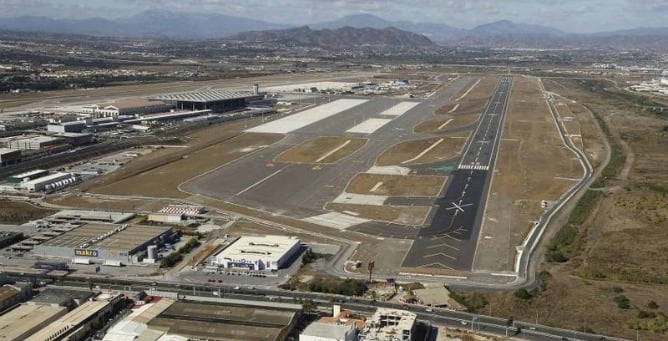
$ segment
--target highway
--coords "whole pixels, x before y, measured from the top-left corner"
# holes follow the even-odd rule
[[[471,271],[489,185],[491,181],[504,118],[512,84],[512,77],[507,76],[500,79],[484,111],[480,120],[461,157],[458,169],[452,172],[445,187],[445,193],[436,200],[434,212],[429,226],[420,230],[418,235],[403,263],[403,268],[416,269],[417,273],[426,269]]]
[[[93,278],[94,285],[99,286],[101,290],[110,290],[132,292],[143,290],[150,294],[151,290],[178,293],[181,298],[187,299],[192,296],[214,297],[213,292],[221,292],[218,297],[254,301],[262,301],[279,300],[286,303],[295,302],[299,299],[306,300],[313,300],[317,305],[329,307],[334,303],[341,304],[344,309],[366,312],[372,312],[378,307],[396,308],[415,312],[420,320],[430,321],[433,325],[446,326],[504,337],[512,335],[515,339],[528,340],[567,340],[598,341],[603,340],[620,341],[624,339],[610,337],[550,327],[522,321],[514,321],[508,326],[508,319],[494,317],[440,308],[433,308],[428,312],[424,306],[408,304],[402,306],[396,303],[388,302],[379,302],[362,298],[320,293],[290,291],[267,288],[240,288],[230,285],[219,284],[201,285],[162,281]],[[87,276],[80,276],[70,275],[56,282],[58,286],[88,289]],[[16,274],[9,277],[34,277],[30,275]],[[42,275],[37,278],[55,279],[52,276]]]

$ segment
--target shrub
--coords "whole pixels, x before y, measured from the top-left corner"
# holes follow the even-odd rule
[[[524,300],[528,300],[534,297],[524,288],[521,288],[514,292],[514,296],[519,299]]]
[[[647,305],[648,308],[651,309],[658,309],[659,307],[659,305],[654,301],[650,301]]]
[[[620,309],[629,309],[630,307],[630,300],[624,295],[618,295],[614,297],[613,300],[617,305]]]

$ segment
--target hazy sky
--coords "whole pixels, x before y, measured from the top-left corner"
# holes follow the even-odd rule
[[[349,14],[370,13],[389,20],[401,20],[443,23],[458,27],[469,28],[496,20],[507,19],[518,22],[547,25],[574,32],[588,32],[621,29],[639,26],[668,26],[668,0],[439,0],[0,0],[1,16],[40,15],[62,18],[81,18],[104,16],[111,18],[126,17],[148,9],[216,13],[255,18],[272,22],[298,25],[330,20]]]

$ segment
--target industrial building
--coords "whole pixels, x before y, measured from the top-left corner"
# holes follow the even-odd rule
[[[24,340],[68,312],[66,307],[50,305],[28,304],[23,303],[18,307],[0,316],[0,340],[7,341],[15,341]]]
[[[30,150],[42,150],[56,147],[61,145],[66,144],[65,140],[61,138],[48,136],[36,135],[31,136],[11,137],[5,140],[5,146],[11,149]]]
[[[5,180],[9,183],[19,184],[19,183],[39,178],[45,176],[49,174],[48,170],[38,169],[10,176]]]
[[[356,330],[353,325],[337,324],[331,324],[319,322],[313,322],[306,327],[299,337],[299,341],[357,341],[358,339]]]
[[[92,134],[88,133],[62,133],[53,136],[63,139],[67,144],[74,146],[79,146],[91,143],[93,142],[93,138]]]
[[[20,150],[14,149],[4,148],[0,148],[0,166],[5,166],[13,164],[19,162],[21,159],[21,154]]]
[[[32,290],[32,286],[26,282],[25,284],[21,284],[13,285],[7,284],[0,287],[0,311],[3,311],[20,303],[30,298]]]
[[[200,297],[193,298],[207,302],[185,301],[176,301],[163,295],[157,302],[142,305],[125,318],[109,329],[103,340],[107,341],[130,340],[157,340],[171,336],[175,339],[204,340],[285,340],[298,321],[301,307],[295,304],[255,302],[225,299],[208,299]]]
[[[73,262],[82,264],[99,263],[114,266],[138,264],[146,254],[148,246],[161,244],[171,241],[175,236],[171,227],[155,226],[122,225],[102,224],[86,224],[63,233],[53,238],[33,247],[33,253],[37,256],[63,258],[70,258]]]
[[[122,299],[122,295],[101,296],[94,299],[86,301],[68,313],[60,317],[24,340],[29,341],[62,340],[76,341],[85,339],[86,335],[90,332],[96,322],[100,324],[112,315],[113,308]]]
[[[140,115],[164,112],[170,111],[173,107],[173,106],[158,100],[134,99],[127,99],[104,105],[93,104],[82,107],[82,112],[89,115],[93,118],[111,117],[115,117],[127,115]]]
[[[0,233],[0,249],[9,246],[18,242],[22,240],[24,236],[22,232],[4,231],[3,231],[1,232]]]
[[[38,192],[45,191],[47,192],[59,189],[75,183],[77,179],[75,175],[71,173],[60,172],[56,172],[45,176],[22,182],[19,184],[19,188],[26,191],[31,192]]]
[[[415,330],[417,314],[408,311],[386,308],[377,308],[376,312],[366,321],[365,328],[359,333],[359,341],[411,341]]]
[[[274,271],[287,266],[290,261],[296,256],[301,249],[300,240],[296,237],[273,235],[265,236],[242,236],[214,256],[211,264],[226,268],[262,271],[263,270],[270,270]]]
[[[215,89],[203,91],[194,91],[162,95],[150,98],[153,100],[159,100],[169,104],[179,110],[205,110],[209,109],[215,112],[224,112],[245,107],[250,102],[261,100],[265,98],[265,94],[259,92],[256,86],[253,91],[232,91],[219,89]]]
[[[47,126],[47,131],[55,133],[81,133],[86,127],[86,121],[69,121],[71,122],[53,123],[49,123]]]

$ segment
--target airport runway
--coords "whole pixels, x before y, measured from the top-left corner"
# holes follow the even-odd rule
[[[403,268],[423,269],[458,270],[469,271],[472,266],[488,191],[501,134],[503,120],[512,83],[512,77],[505,77],[500,80],[462,157],[457,170],[452,172],[445,187],[445,193],[436,201],[430,226],[419,230],[414,242],[403,262]]]
[[[413,127],[424,120],[433,118],[433,113],[436,108],[449,102],[449,98],[471,82],[471,77],[462,77],[436,95],[414,107],[368,136],[346,134],[347,130],[369,118],[378,118],[380,113],[400,102],[418,100],[383,98],[373,98],[365,103],[290,133],[282,140],[274,144],[201,177],[193,179],[182,186],[184,190],[273,212],[299,218],[322,214],[324,205],[342,193],[348,182],[355,174],[366,171],[374,165],[376,158],[391,145],[426,136],[412,133]],[[356,136],[370,138],[365,145],[346,159],[331,165],[319,165],[276,163],[271,161],[280,153],[294,146],[320,136]],[[405,226],[396,225],[391,227],[405,229]]]

